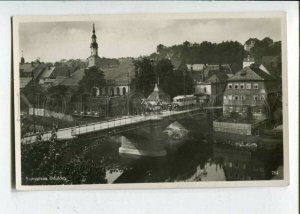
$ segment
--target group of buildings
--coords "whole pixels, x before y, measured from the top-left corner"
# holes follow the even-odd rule
[[[280,77],[274,76],[271,70],[268,70],[266,64],[274,61],[272,56],[266,56],[258,65],[250,55],[244,59],[242,70],[236,72],[232,70],[229,64],[185,64],[182,60],[176,59],[170,59],[175,69],[183,69],[187,70],[194,80],[195,86],[194,94],[198,97],[198,101],[206,105],[216,106],[223,106],[223,112],[224,116],[230,116],[233,112],[245,117],[250,116],[257,119],[264,119],[270,117],[270,105],[271,97],[279,96],[281,89],[278,85],[280,82]],[[92,87],[94,98],[101,97],[119,97],[128,95],[130,92],[130,82],[134,75],[134,66],[131,58],[126,58],[115,60],[109,60],[99,57],[97,38],[94,24],[91,40],[90,49],[91,53],[87,60],[82,62],[85,66],[77,66],[65,64],[52,65],[40,62],[39,60],[30,63],[26,63],[22,53],[20,65],[20,88],[21,90],[28,86],[31,81],[35,82],[46,89],[55,86],[66,86],[73,91],[77,91],[80,81],[85,74],[86,69],[96,66],[101,69],[104,73],[106,81],[105,85],[95,85]],[[254,46],[255,40],[246,41],[244,47],[247,52]],[[80,106],[81,110],[89,108],[88,106],[84,107]]]
[[[264,63],[264,59],[269,59],[270,56],[263,58],[262,63],[256,63],[254,59],[249,55],[243,60],[243,67],[240,71],[232,72],[228,64],[220,65],[211,65],[201,64],[187,65],[192,72],[198,73],[198,78],[194,78],[196,83],[195,88],[195,95],[199,97],[199,102],[212,106],[223,106],[223,114],[226,118],[236,113],[242,117],[260,120],[267,119],[272,117],[272,109],[281,98],[281,77],[276,75],[265,67],[269,67],[268,63]]]

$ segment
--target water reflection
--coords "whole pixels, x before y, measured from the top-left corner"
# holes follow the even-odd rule
[[[123,169],[115,172],[107,172],[106,177],[109,183],[134,183],[157,182],[200,181],[230,181],[253,180],[283,179],[282,168],[282,151],[278,150],[266,151],[256,151],[240,150],[229,146],[207,143],[203,143],[195,141],[187,141],[176,151],[169,151],[168,156],[164,158],[140,158],[127,156],[118,158],[118,165],[123,167]]]
[[[174,146],[168,146],[170,142],[166,143],[168,156],[161,158],[145,158],[138,156],[121,156],[119,153],[120,142],[118,136],[94,140],[67,142],[63,144],[50,145],[46,143],[39,145],[35,145],[30,148],[22,147],[22,182],[27,185],[38,184],[49,184],[112,183],[136,183],[159,182],[171,182],[186,181],[190,182],[217,181],[265,180],[276,179],[283,179],[283,153],[282,148],[268,150],[258,149],[254,151],[240,148],[230,145],[214,143],[212,137],[206,136],[200,140],[195,140],[195,138],[187,138],[181,143]],[[51,155],[53,149],[55,156]]]

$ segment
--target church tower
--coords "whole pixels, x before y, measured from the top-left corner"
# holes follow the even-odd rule
[[[92,41],[90,46],[91,54],[89,58],[88,59],[88,67],[96,66],[99,67],[100,65],[100,57],[98,55],[98,48],[97,37],[95,31],[95,26],[93,22],[93,31],[92,31],[93,33],[91,39],[92,37]]]
[[[22,51],[21,64],[24,64],[25,62],[25,60],[23,56],[23,49]]]

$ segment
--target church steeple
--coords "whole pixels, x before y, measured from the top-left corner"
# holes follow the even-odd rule
[[[92,41],[90,46],[91,50],[91,56],[98,56],[98,49],[97,38],[95,32],[95,26],[93,22],[93,33],[91,39],[92,37]]]
[[[25,62],[25,60],[23,56],[23,49],[22,51],[21,64],[24,64]]]
[[[90,46],[91,54],[89,58],[88,56],[88,67],[96,66],[98,67],[100,66],[100,62],[101,60],[99,56],[98,55],[98,46],[96,33],[95,29],[95,25],[93,22],[92,34],[91,38],[92,40]]]

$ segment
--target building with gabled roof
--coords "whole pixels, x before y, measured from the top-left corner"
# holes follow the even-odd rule
[[[233,73],[229,64],[205,64],[203,68],[203,71],[201,76],[201,80],[204,81],[213,75],[219,73],[223,73],[227,75],[229,75],[233,74]]]
[[[219,72],[214,74],[204,81],[202,82],[197,82],[196,86],[195,87],[195,95],[199,97],[199,100],[203,103],[210,102],[211,105],[217,105],[222,103],[223,97],[223,93],[226,86],[226,81],[228,77],[225,73]]]
[[[201,81],[202,79],[202,75],[205,64],[188,64],[186,65],[191,75],[195,82],[196,81]]]
[[[277,84],[276,79],[261,69],[259,64],[253,64],[246,67],[241,70],[227,80],[227,85],[224,93],[223,100],[223,112],[224,116],[229,116],[234,112],[244,117],[249,117],[260,120],[270,118],[271,112],[272,103],[277,96],[280,91]]]
[[[20,63],[19,66],[20,77],[32,77],[33,74],[34,78],[40,78],[41,75],[46,67],[46,65],[45,63],[37,62],[33,62],[29,63]]]

